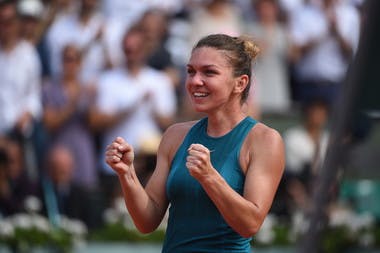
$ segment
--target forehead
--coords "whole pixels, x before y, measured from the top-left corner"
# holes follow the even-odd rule
[[[230,65],[228,61],[227,53],[223,50],[219,50],[211,47],[201,47],[193,50],[188,65],[194,66],[208,66],[212,65],[218,67],[230,67]]]

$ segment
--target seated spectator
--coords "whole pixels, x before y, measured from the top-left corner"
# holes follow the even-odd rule
[[[25,169],[22,146],[17,141],[7,138],[0,139],[0,215],[6,216],[25,211],[24,206],[24,201],[27,197],[32,195],[38,198],[41,197],[38,185],[29,179]]]
[[[53,196],[49,198],[45,198],[45,204],[47,208],[47,212],[49,216],[62,215],[72,218],[81,220],[90,228],[95,226],[99,221],[98,217],[96,217],[96,209],[91,200],[91,192],[87,191],[83,185],[77,183],[73,180],[73,176],[75,165],[74,156],[69,149],[62,145],[53,147],[48,154],[46,168],[47,180],[44,185],[45,196]],[[55,210],[58,213],[52,214]]]
[[[326,125],[328,118],[328,105],[325,100],[315,99],[304,105],[302,124],[293,127],[286,130],[283,135],[284,139],[286,154],[286,183],[287,191],[289,194],[292,208],[306,210],[309,206],[312,180],[324,157],[327,148],[328,140],[328,132],[326,129]]]

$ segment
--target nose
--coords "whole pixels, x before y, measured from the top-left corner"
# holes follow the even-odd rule
[[[193,74],[188,74],[187,77],[186,81],[187,85],[196,86],[202,86],[204,85],[204,81],[202,77],[199,73],[195,73]]]

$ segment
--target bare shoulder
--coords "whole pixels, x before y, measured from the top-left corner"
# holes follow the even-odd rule
[[[184,139],[186,135],[192,126],[198,122],[196,121],[189,121],[187,122],[183,122],[174,124],[167,128],[163,135],[160,146],[160,149],[166,150],[168,152],[167,154],[171,157],[173,157],[179,146],[180,146]]]
[[[251,130],[251,131],[249,135],[249,139],[252,139],[253,142],[252,145],[258,146],[265,145],[271,146],[274,144],[282,144],[282,138],[279,132],[276,130],[262,123],[257,123]]]
[[[174,124],[169,127],[168,127],[163,136],[163,139],[169,140],[173,140],[174,142],[178,142],[177,141],[181,143],[183,139],[190,129],[197,121],[190,121],[186,122],[183,122]]]
[[[252,160],[260,159],[266,157],[276,157],[280,161],[284,161],[284,146],[282,138],[278,131],[262,123],[257,123],[251,130],[248,135],[242,147],[240,160],[243,168],[248,168],[249,164],[252,164]]]

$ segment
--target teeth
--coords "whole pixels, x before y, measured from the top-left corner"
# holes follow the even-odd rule
[[[205,93],[203,93],[197,92],[192,94],[196,97],[205,97],[209,94]]]

